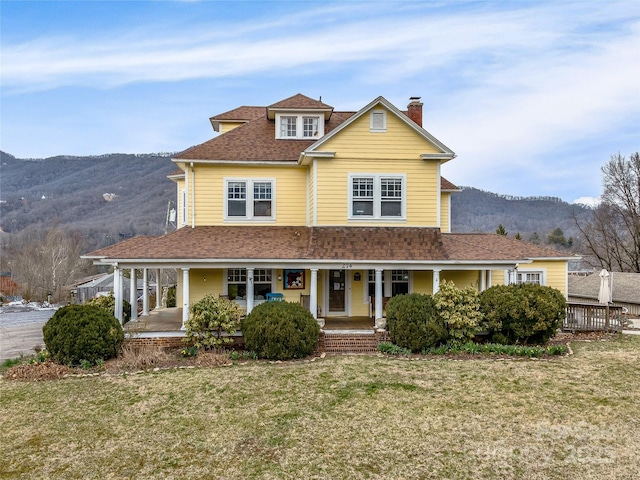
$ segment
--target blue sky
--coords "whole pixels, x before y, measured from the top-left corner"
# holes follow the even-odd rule
[[[322,100],[340,110],[358,110],[380,94],[404,110],[410,96],[422,96],[425,128],[457,153],[457,158],[443,166],[443,174],[454,183],[512,195],[550,195],[573,201],[580,197],[597,197],[601,190],[600,167],[617,152],[627,156],[640,149],[640,1],[401,1],[338,2],[326,1],[23,1],[1,0],[0,149],[19,157],[179,151],[213,137],[208,118],[241,105],[267,105],[299,92]]]

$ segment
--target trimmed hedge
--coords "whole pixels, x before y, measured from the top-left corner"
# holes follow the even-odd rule
[[[247,350],[255,351],[259,358],[278,360],[286,360],[294,358],[302,358],[311,355],[318,341],[320,329],[319,325],[310,312],[298,303],[280,302],[265,302],[255,307],[241,322],[241,328]]]
[[[426,348],[445,343],[448,337],[448,331],[443,319],[437,314],[433,297],[428,295],[412,293],[392,297],[387,304],[386,311],[388,329],[392,342],[400,347],[406,348],[414,352],[419,352]]]
[[[557,331],[566,315],[566,302],[564,296],[556,289],[550,287],[530,284],[495,285],[480,294],[480,307],[485,316],[486,327],[494,343],[510,344],[514,343],[535,344],[546,343]]]
[[[44,342],[53,360],[59,363],[67,365],[79,365],[83,360],[94,364],[100,360],[107,360],[116,356],[124,338],[122,327],[116,318],[99,307],[88,305],[68,305],[58,310],[43,327]]]

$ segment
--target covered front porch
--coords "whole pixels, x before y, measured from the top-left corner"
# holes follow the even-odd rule
[[[174,335],[184,335],[184,330],[182,329],[183,317],[183,308],[179,307],[174,307],[170,308],[161,308],[150,311],[148,315],[144,316],[139,316],[136,320],[126,323],[124,328],[126,334],[138,336],[161,336],[170,332]],[[344,332],[355,331],[373,331],[374,327],[374,321],[367,316],[348,317],[340,316],[321,318],[324,323],[323,331],[340,331]]]

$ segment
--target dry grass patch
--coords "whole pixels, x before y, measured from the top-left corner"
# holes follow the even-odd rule
[[[412,360],[373,356],[328,357],[319,361],[275,364],[256,362],[226,368],[175,370],[140,375],[76,378],[53,382],[28,383],[0,381],[0,478],[327,478],[568,479],[635,478],[640,466],[640,425],[635,406],[640,404],[640,338],[622,338],[610,341],[573,344],[574,356],[550,360],[459,361],[444,359]]]

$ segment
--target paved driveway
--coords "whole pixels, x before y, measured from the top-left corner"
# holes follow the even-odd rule
[[[27,356],[33,354],[36,347],[44,347],[42,332],[42,327],[53,314],[56,310],[27,310],[23,309],[16,311],[5,311],[0,314],[0,361],[19,357],[22,355]]]

